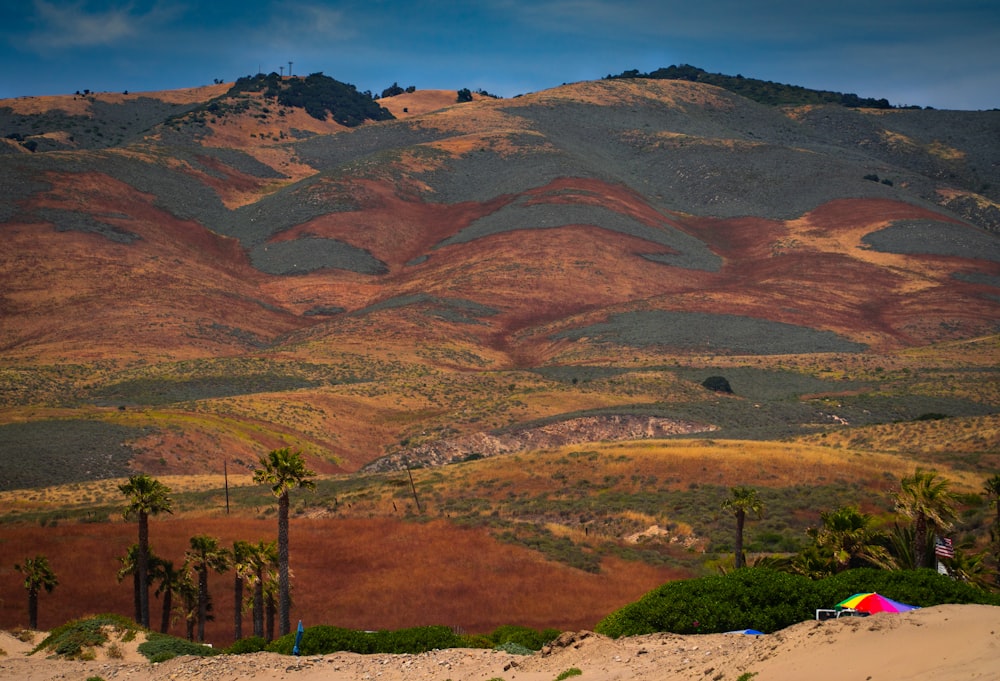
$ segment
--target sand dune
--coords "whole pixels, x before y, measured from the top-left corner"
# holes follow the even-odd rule
[[[137,654],[136,643],[123,644],[120,659],[99,658],[84,662],[46,659],[39,654],[28,656],[31,646],[2,632],[0,646],[8,654],[0,658],[0,678],[40,681],[97,676],[104,678],[139,678],[164,681],[276,681],[280,679],[327,681],[431,679],[550,681],[572,668],[582,672],[570,678],[627,681],[678,681],[692,679],[778,681],[853,681],[1000,679],[1000,607],[976,605],[945,605],[899,614],[880,614],[867,618],[801,623],[770,635],[719,634],[692,636],[661,634],[614,640],[588,632],[567,633],[546,649],[529,657],[488,650],[464,649],[434,651],[418,655],[360,655],[344,653],[296,658],[269,653],[205,658],[178,658],[152,666]]]

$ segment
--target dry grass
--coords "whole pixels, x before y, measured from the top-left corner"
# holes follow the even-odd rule
[[[389,518],[320,520],[294,519],[291,528],[292,562],[295,583],[293,619],[301,619],[309,626],[322,623],[361,629],[395,628],[441,623],[476,633],[507,623],[568,629],[592,628],[598,619],[677,573],[643,564],[609,559],[601,575],[584,573],[545,560],[527,549],[495,542],[483,529],[462,529],[443,521],[411,523]],[[43,628],[96,612],[132,613],[130,582],[116,583],[117,559],[135,539],[133,524],[117,523],[49,527],[3,526],[4,554],[15,558],[45,554],[61,582],[55,591],[40,598],[40,620]],[[273,537],[274,522],[239,518],[156,519],[151,524],[151,541],[157,554],[180,562],[190,536],[203,533],[215,536],[226,546],[236,539],[260,540]],[[212,575],[209,581],[216,619],[207,625],[209,639],[218,646],[232,641],[232,575]],[[8,629],[26,622],[25,600],[17,572],[0,566],[0,627]],[[159,602],[152,602],[153,621],[159,622]],[[178,625],[171,633],[183,635]]]

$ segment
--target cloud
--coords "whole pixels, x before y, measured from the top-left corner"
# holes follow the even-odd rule
[[[89,10],[80,3],[66,5],[46,0],[33,0],[33,14],[29,21],[37,26],[26,35],[25,44],[34,51],[60,50],[78,48],[106,48],[134,41],[168,20],[175,12],[156,5],[146,13],[135,12],[132,5],[114,6],[99,10]]]

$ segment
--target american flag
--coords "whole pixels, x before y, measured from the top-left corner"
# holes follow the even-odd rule
[[[940,558],[954,558],[954,547],[951,539],[945,538],[939,538],[936,543],[935,548],[935,555]]]

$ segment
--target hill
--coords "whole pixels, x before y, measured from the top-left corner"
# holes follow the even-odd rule
[[[1000,464],[998,350],[1000,311],[1000,113],[761,103],[703,81],[623,77],[573,84],[508,100],[478,95],[463,103],[454,91],[413,92],[377,99],[319,74],[305,79],[258,78],[179,92],[25,98],[0,102],[0,223],[7,246],[0,255],[0,506],[7,523],[98,522],[116,518],[114,480],[139,470],[175,481],[187,508],[210,518],[221,512],[221,472],[245,477],[269,448],[299,447],[330,487],[298,509],[303,516],[332,520],[440,518],[443,537],[458,518],[484,532],[484,542],[510,542],[554,562],[560,580],[615,571],[624,586],[609,599],[633,598],[671,571],[690,573],[727,550],[728,528],[717,507],[730,484],[757,484],[781,511],[768,525],[758,549],[796,548],[822,508],[853,501],[888,514],[891,485],[915,465],[934,466],[971,494]],[[266,518],[269,498],[248,490],[238,512],[248,522]],[[586,612],[556,620],[567,627],[599,619],[610,604],[597,598]],[[169,543],[175,550],[202,521],[189,509]],[[969,536],[987,541],[983,509],[970,514]],[[705,378],[722,375],[734,387],[730,396],[704,388]],[[109,571],[127,544],[126,531],[101,563]],[[662,537],[644,552],[627,538]],[[56,539],[35,538],[35,546],[55,551]],[[414,468],[415,492],[399,475]],[[386,621],[411,623],[410,610]]]

